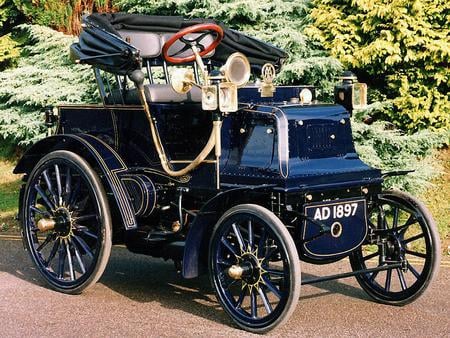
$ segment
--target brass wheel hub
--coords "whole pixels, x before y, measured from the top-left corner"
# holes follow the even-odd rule
[[[47,218],[43,218],[38,221],[37,226],[40,231],[43,232],[51,230],[55,230],[55,233],[61,238],[69,238],[72,234],[72,219],[71,214],[68,209],[64,207],[59,207],[54,213],[53,217]]]
[[[260,283],[264,283],[262,276],[266,272],[262,266],[264,258],[257,258],[257,248],[255,251],[251,251],[251,247],[247,247],[247,251],[243,252],[241,256],[237,256],[238,263],[231,266],[228,270],[228,275],[232,278],[238,280],[242,280],[242,288],[248,287],[250,290],[254,288],[258,289]]]

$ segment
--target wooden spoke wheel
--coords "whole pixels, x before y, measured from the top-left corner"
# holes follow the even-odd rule
[[[363,274],[356,277],[362,288],[372,297],[379,302],[396,305],[403,305],[411,302],[421,295],[436,275],[439,267],[440,257],[440,243],[436,226],[430,213],[422,203],[408,194],[397,191],[388,191],[381,194],[369,210],[368,219],[370,228],[376,233],[381,234],[377,244],[366,244],[350,256],[350,260],[353,270],[359,270],[394,263],[402,263],[402,267],[389,270]]]
[[[39,272],[47,283],[53,288],[61,292],[74,294],[79,293],[95,283],[101,276],[106,266],[111,250],[111,219],[106,195],[99,178],[95,172],[84,159],[74,153],[66,151],[55,151],[42,158],[37,164],[29,176],[23,196],[22,221],[24,239],[29,253]]]
[[[301,283],[300,266],[298,255],[293,239],[279,219],[269,210],[257,205],[246,204],[234,207],[227,211],[216,224],[210,243],[210,254],[209,258],[210,278],[218,299],[224,309],[237,325],[248,331],[260,333],[269,331],[287,320],[295,309],[299,296]]]

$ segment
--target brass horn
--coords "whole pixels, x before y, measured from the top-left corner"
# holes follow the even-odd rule
[[[243,53],[235,52],[229,56],[225,64],[221,69],[221,70],[227,81],[235,84],[238,88],[246,85],[249,80],[251,73],[251,69],[250,64],[247,58]]]
[[[194,75],[193,71],[190,69],[180,68],[176,68],[173,72],[171,81],[172,87],[174,91],[180,94],[184,94],[190,91],[193,85],[194,83],[195,85]]]

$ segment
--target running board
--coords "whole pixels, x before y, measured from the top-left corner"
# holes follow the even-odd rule
[[[322,277],[314,278],[302,281],[301,284],[302,285],[312,284],[322,282],[338,279],[350,277],[358,275],[372,272],[376,272],[380,271],[389,270],[402,267],[402,263],[393,263],[395,264],[390,264],[373,268],[354,271],[352,272],[345,273]]]

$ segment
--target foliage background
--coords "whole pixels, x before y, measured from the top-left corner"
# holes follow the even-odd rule
[[[440,172],[432,151],[448,143],[448,130],[450,117],[448,92],[449,80],[449,4],[442,0],[409,1],[405,0],[355,0],[350,2],[339,0],[301,0],[297,1],[277,0],[267,2],[252,0],[51,0],[0,0],[0,84],[0,145],[3,153],[21,149],[44,135],[41,111],[43,107],[64,102],[97,102],[98,98],[92,74],[88,68],[69,63],[67,50],[74,37],[54,31],[48,27],[70,34],[79,32],[81,14],[96,11],[118,11],[162,15],[181,15],[187,17],[212,17],[249,34],[270,42],[288,51],[290,56],[278,77],[278,82],[285,84],[314,84],[319,90],[321,100],[330,101],[336,79],[344,68],[349,68],[369,84],[372,103],[367,110],[357,113],[353,121],[354,136],[358,151],[367,162],[384,170],[417,169],[416,173],[405,178],[390,179],[387,184],[416,192],[426,187],[431,178]],[[370,127],[362,123],[368,116],[378,121]]]
[[[382,117],[394,123],[399,127],[411,132],[427,128],[450,128],[450,103],[449,99],[450,79],[450,2],[446,0],[355,0],[351,1],[333,0],[313,0],[314,7],[310,13],[312,24],[308,29],[309,36],[316,36],[326,49],[343,63],[344,67],[351,69],[375,89],[372,93],[375,100],[392,102],[392,109],[381,112]]]

